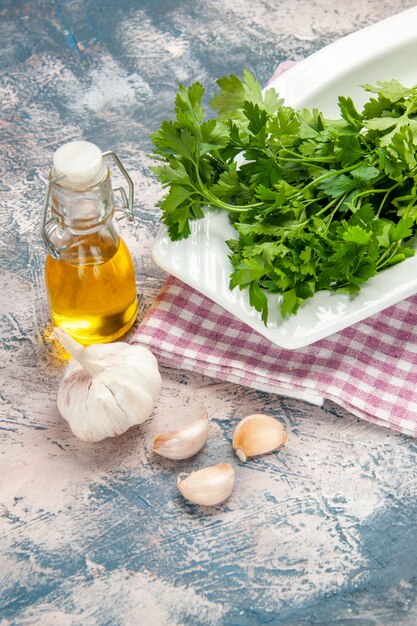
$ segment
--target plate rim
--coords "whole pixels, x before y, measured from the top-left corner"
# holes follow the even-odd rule
[[[279,95],[289,101],[291,106],[291,83],[298,80],[298,73],[307,74],[308,70],[313,70],[317,65],[321,66],[324,58],[328,55],[338,59],[342,66],[335,70],[335,65],[326,68],[327,74],[326,80],[309,85],[305,83],[305,76],[303,87],[305,94],[304,99],[310,97],[324,85],[362,65],[364,55],[360,53],[361,48],[360,44],[369,37],[373,40],[367,42],[368,46],[366,57],[367,61],[379,58],[382,53],[387,53],[394,50],[400,45],[416,39],[417,33],[417,5],[416,5],[344,36],[318,50],[304,59],[297,62],[291,67],[268,83],[265,89],[280,87]],[[382,35],[389,35],[388,42]],[[397,27],[394,31],[390,30],[393,26]],[[347,49],[350,54],[345,55]]]

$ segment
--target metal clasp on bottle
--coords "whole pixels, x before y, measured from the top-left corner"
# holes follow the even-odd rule
[[[52,241],[52,236],[57,227],[58,222],[58,218],[54,216],[48,217],[50,208],[50,196],[53,185],[60,181],[64,177],[56,177],[47,182],[41,221],[41,237],[48,252],[54,259],[60,259],[62,249],[57,248]],[[134,220],[133,204],[134,200],[134,186],[131,178],[116,153],[112,151],[107,151],[102,153],[102,158],[111,157],[127,182],[128,188],[128,195],[123,187],[117,187],[113,189],[113,193],[119,193],[122,201],[122,206],[114,206],[114,212],[119,214],[116,218],[117,222],[124,218],[131,222]]]
[[[112,151],[107,151],[102,153],[102,158],[111,157],[127,182],[128,188],[128,195],[123,187],[118,187],[112,190],[115,194],[117,191],[120,195],[122,200],[122,207],[115,207],[115,213],[121,213],[116,219],[118,221],[125,218],[130,222],[132,222],[134,218],[133,206],[134,198],[134,186],[131,178],[116,153]]]

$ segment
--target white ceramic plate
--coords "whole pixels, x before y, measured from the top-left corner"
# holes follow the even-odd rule
[[[296,349],[310,344],[363,319],[417,292],[417,255],[385,271],[369,280],[357,296],[353,297],[321,291],[303,305],[296,315],[284,320],[280,315],[276,297],[270,297],[270,314],[267,326],[263,324],[259,314],[250,306],[247,291],[229,290],[229,278],[232,268],[228,258],[229,251],[224,239],[237,237],[225,212],[210,210],[204,219],[192,222],[192,233],[188,239],[173,243],[169,238],[165,227],[161,227],[153,246],[152,255],[155,262],[163,269],[198,290],[277,345],[289,349]],[[286,104],[297,108],[317,106],[327,117],[339,117],[337,99],[339,95],[351,96],[359,107],[370,97],[359,86],[366,82],[374,84],[378,80],[390,80],[394,78],[409,86],[417,84],[417,6],[383,21],[352,34],[328,46],[298,64],[279,77],[271,84],[285,100]]]

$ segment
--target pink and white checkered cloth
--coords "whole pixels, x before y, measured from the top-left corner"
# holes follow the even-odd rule
[[[340,332],[307,347],[291,351],[276,346],[209,299],[175,278],[169,277],[135,334],[133,342],[147,345],[163,365],[194,371],[220,380],[240,384],[260,390],[303,399],[320,405],[326,399],[332,400],[354,414],[371,422],[386,426],[413,436],[417,436],[417,295],[405,300]]]

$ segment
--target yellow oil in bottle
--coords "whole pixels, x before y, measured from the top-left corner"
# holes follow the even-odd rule
[[[64,329],[74,338],[85,345],[113,341],[126,333],[133,324],[137,315],[137,301],[133,263],[128,248],[120,237],[106,241],[98,240],[99,234],[89,236],[88,246],[84,245],[74,253],[76,261],[47,257],[45,272],[45,277],[51,316],[54,323]],[[99,256],[93,254],[99,250]]]

